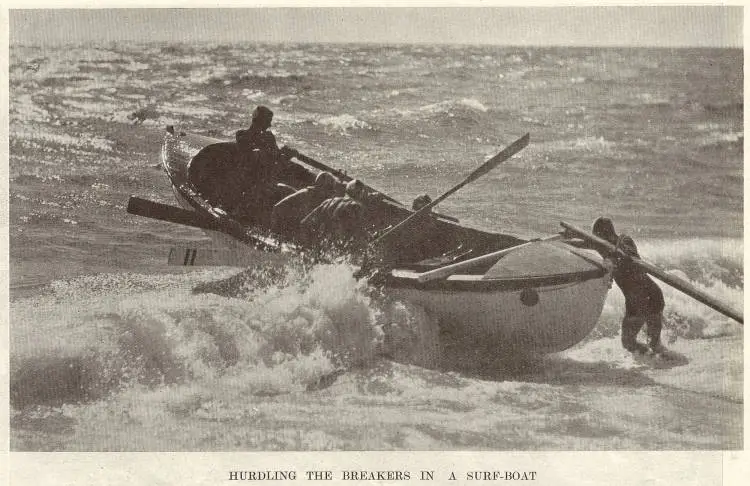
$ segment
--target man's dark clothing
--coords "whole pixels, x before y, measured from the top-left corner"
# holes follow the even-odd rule
[[[311,236],[321,241],[328,241],[339,247],[350,249],[358,249],[367,239],[367,234],[364,228],[364,209],[361,203],[347,196],[328,198],[302,220],[303,227],[307,229]]]
[[[330,196],[330,192],[317,186],[308,186],[286,197],[274,205],[272,212],[271,219],[272,229],[284,235],[291,236],[297,236],[300,224],[303,219]]]
[[[268,151],[275,154],[279,151],[275,137],[270,130],[265,130],[261,131],[252,127],[242,130],[238,130],[236,133],[236,141],[240,149],[245,151],[249,151],[257,149],[263,151]]]
[[[659,314],[663,311],[665,304],[663,293],[659,287],[642,269],[626,258],[618,258],[614,275],[614,280],[623,292],[626,302],[626,316],[646,316],[654,314]],[[619,244],[621,249],[630,256],[640,258],[637,248],[631,237],[623,235]]]

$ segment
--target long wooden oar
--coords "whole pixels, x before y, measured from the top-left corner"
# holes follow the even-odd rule
[[[221,226],[215,221],[205,218],[200,217],[196,212],[152,201],[135,196],[131,196],[128,201],[127,213],[145,217],[184,225],[207,230],[221,231]]]
[[[507,160],[527,146],[529,142],[530,135],[527,133],[476,169],[469,176],[433,201],[420,209],[373,241],[370,245],[375,246],[381,244],[387,239],[409,227],[418,218],[426,214],[435,206],[463,187],[489,172],[501,163]]]
[[[742,313],[709,295],[683,280],[667,273],[658,267],[639,258],[631,256],[607,241],[565,222],[560,222],[561,225],[572,233],[581,238],[613,252],[615,251],[629,259],[636,265],[648,273],[667,284],[726,316],[731,318],[744,325]]]
[[[328,166],[303,154],[296,153],[295,157],[305,163],[320,170],[328,172],[332,174],[344,182],[348,182],[354,179],[343,172]],[[363,183],[368,192],[375,192],[382,195],[387,200],[401,207],[405,207],[405,205],[381,191]],[[455,222],[459,222],[458,218],[440,213],[434,213],[440,217]]]
[[[274,251],[275,247],[249,233],[245,227],[238,223],[232,223],[228,221],[221,222],[199,214],[193,211],[165,204],[152,201],[131,195],[128,202],[127,213],[202,229],[217,231],[226,233],[243,242],[264,251]]]
[[[536,243],[553,241],[561,238],[560,233],[543,239],[537,239],[529,241],[525,243],[493,252],[460,262],[436,269],[417,274],[410,275],[410,277],[422,283],[445,278],[476,266],[492,263],[498,260],[507,254],[522,248]]]
[[[320,170],[328,172],[335,176],[344,182],[348,182],[354,179],[341,171],[328,166],[316,160],[299,153],[296,153],[295,157],[305,163]],[[376,192],[383,195],[387,199],[395,203],[403,206],[403,204],[386,194],[363,183],[364,187],[371,192]]]

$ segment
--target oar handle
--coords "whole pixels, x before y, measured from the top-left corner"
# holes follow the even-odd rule
[[[490,263],[498,260],[505,255],[511,252],[536,243],[553,241],[561,238],[560,234],[541,239],[533,240],[517,245],[499,250],[467,260],[436,269],[421,273],[415,277],[418,282],[422,283],[445,278],[476,266]]]
[[[609,242],[572,225],[565,222],[560,222],[561,226],[575,235],[581,238],[627,258],[648,273],[667,284],[726,316],[731,318],[744,325],[743,317],[742,313],[709,295],[683,280],[667,273],[663,270],[656,266],[639,258],[629,255]]]
[[[353,178],[341,171],[330,167],[316,160],[297,152],[295,155],[296,158],[315,168],[328,172],[345,182],[350,182]],[[398,204],[404,206],[400,202],[394,199],[382,192],[363,183],[365,187],[368,191],[373,191],[383,195],[387,199]]]
[[[221,231],[221,226],[215,221],[204,217],[200,217],[196,212],[149,200],[134,196],[130,196],[126,210],[130,214],[193,227],[206,230]]]
[[[426,214],[434,206],[445,198],[440,199],[440,198],[424,206],[391,228],[370,243],[373,246],[377,246],[392,235],[399,232],[405,227],[410,224],[418,218]]]

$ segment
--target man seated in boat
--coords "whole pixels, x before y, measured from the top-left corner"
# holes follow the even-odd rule
[[[396,237],[383,245],[379,250],[378,259],[382,265],[388,266],[399,263],[414,263],[434,256],[439,252],[435,247],[440,238],[437,217],[430,208],[422,217],[419,223],[415,223],[408,233],[400,237]],[[432,202],[431,196],[423,194],[414,199],[412,206],[413,211],[418,211]]]
[[[239,149],[246,152],[256,150],[260,150],[266,152],[275,158],[279,155],[279,149],[277,145],[275,137],[270,130],[273,117],[273,112],[268,108],[264,106],[257,106],[252,113],[251,124],[249,128],[236,131],[236,141]]]
[[[344,196],[338,196],[327,199],[311,211],[301,222],[301,228],[307,241],[314,245],[328,245],[337,250],[349,253],[360,253],[366,246],[370,238],[367,211],[367,203],[368,195],[365,185],[360,181],[355,179],[346,184]]]
[[[242,198],[249,211],[257,211],[258,207],[269,207],[290,193],[287,188],[277,184],[282,181],[280,175],[286,168],[288,159],[298,155],[297,151],[287,147],[279,148],[274,135],[270,130],[273,117],[273,112],[265,106],[258,106],[253,110],[251,124],[249,128],[237,131],[235,136],[239,155],[239,169],[236,178],[244,188]]]
[[[328,172],[322,172],[317,175],[314,184],[299,190],[284,198],[274,205],[271,214],[271,230],[278,234],[294,239],[299,237],[301,221],[313,210],[326,200],[337,195],[341,185],[340,181]]]
[[[259,105],[253,111],[251,117],[251,124],[249,128],[238,130],[235,135],[237,145],[240,150],[244,152],[250,152],[256,150],[260,151],[271,159],[277,161],[282,158],[290,158],[300,155],[296,150],[285,146],[281,148],[278,147],[275,136],[270,130],[273,118],[273,112],[265,106]]]

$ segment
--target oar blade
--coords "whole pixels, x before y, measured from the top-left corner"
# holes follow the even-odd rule
[[[518,139],[474,171],[466,178],[461,182],[455,186],[396,225],[372,242],[370,246],[376,246],[381,244],[387,239],[407,228],[410,224],[427,214],[431,209],[451,195],[466,185],[472,182],[496,167],[496,166],[510,158],[528,145],[530,137],[529,132]]]
[[[493,169],[500,163],[504,162],[527,146],[530,140],[530,134],[527,133],[507,147],[502,151],[487,161],[470,175],[467,179],[467,183],[471,182],[486,174]]]

